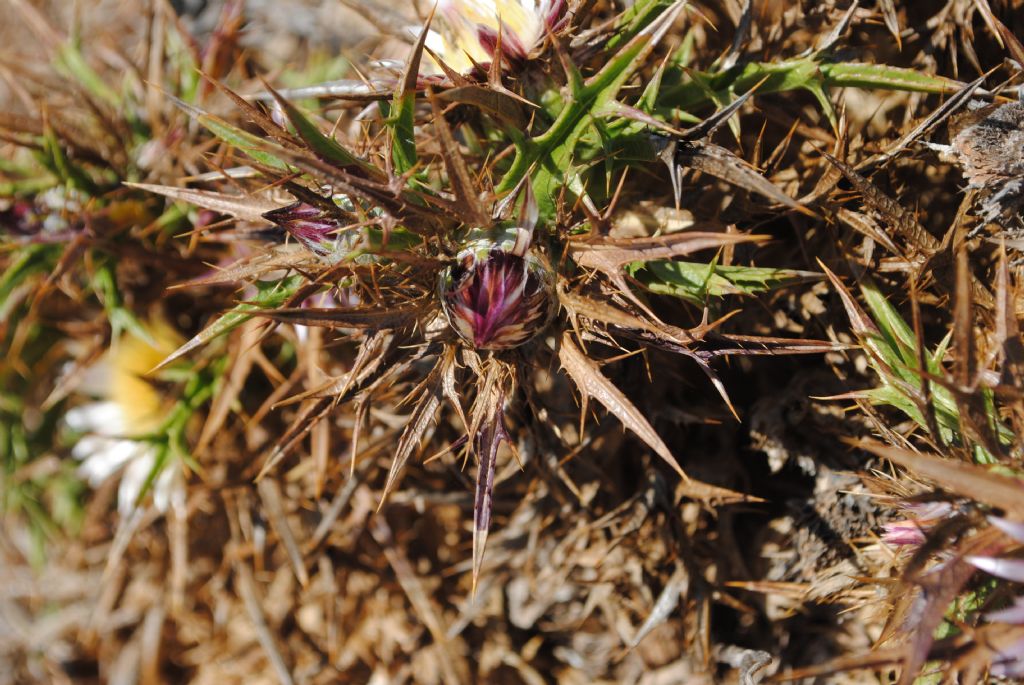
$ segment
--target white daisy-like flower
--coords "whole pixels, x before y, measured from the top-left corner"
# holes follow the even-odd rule
[[[179,336],[165,321],[156,320],[147,325],[148,341],[129,333],[122,336],[98,363],[89,370],[89,384],[101,400],[70,409],[65,415],[65,422],[71,430],[84,434],[72,448],[72,456],[82,462],[78,471],[95,488],[122,470],[118,494],[118,509],[123,517],[132,513],[148,478],[157,465],[158,452],[156,444],[141,438],[157,429],[165,418],[161,395],[143,376],[179,346]],[[151,488],[154,506],[161,512],[166,512],[169,506],[183,507],[185,498],[184,478],[180,468],[162,468]]]
[[[565,17],[566,0],[439,0],[433,26],[426,39],[426,46],[450,68],[460,73],[468,73],[477,64],[487,64],[493,60],[500,32],[501,50],[504,57],[513,62],[525,61],[542,42],[548,32],[557,28]]]

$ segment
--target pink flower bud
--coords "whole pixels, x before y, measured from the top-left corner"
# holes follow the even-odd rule
[[[554,309],[553,292],[550,273],[539,259],[530,254],[521,255],[496,247],[488,249],[468,249],[459,254],[458,263],[442,272],[439,287],[443,310],[450,324],[463,340],[477,349],[497,350],[517,347],[534,337],[549,321]]]

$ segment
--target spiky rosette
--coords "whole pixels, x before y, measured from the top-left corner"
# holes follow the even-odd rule
[[[474,242],[457,255],[455,264],[442,271],[439,281],[439,295],[447,321],[463,340],[477,349],[496,350],[510,349],[524,344],[538,334],[550,320],[554,310],[553,275],[541,257],[527,250],[506,249],[499,243],[483,239]]]

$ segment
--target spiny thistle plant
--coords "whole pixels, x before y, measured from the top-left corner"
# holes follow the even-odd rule
[[[644,637],[672,629],[675,669],[650,676],[684,681],[729,665],[751,684],[770,656],[736,646],[770,641],[787,678],[835,677],[841,670],[900,668],[904,685],[931,669],[968,682],[1024,674],[1021,549],[1022,377],[1020,266],[1012,257],[1019,220],[1021,160],[988,155],[1020,142],[1020,104],[1001,97],[1021,77],[1012,61],[1007,84],[988,73],[967,84],[946,76],[937,56],[963,54],[983,74],[970,30],[973,17],[1017,63],[1024,50],[986,1],[954,0],[935,14],[910,3],[723,3],[674,0],[441,0],[418,16],[368,0],[346,0],[402,51],[352,66],[358,77],[334,81],[340,59],[321,69],[262,64],[259,39],[244,38],[245,2],[226,0],[208,34],[192,35],[166,2],[148,4],[135,48],[56,29],[28,0],[3,0],[33,32],[46,60],[0,60],[18,103],[0,116],[1,337],[7,363],[0,368],[0,535],[0,554],[25,555],[17,520],[28,520],[32,562],[72,568],[89,620],[67,619],[102,680],[136,669],[144,681],[181,680],[184,672],[237,676],[236,665],[271,670],[280,682],[387,679],[400,652],[417,682],[502,682],[503,670],[537,683],[549,662],[558,682],[636,681]],[[75,664],[62,644],[41,658],[29,638],[22,672],[41,680]],[[806,488],[829,555],[799,548],[814,527],[782,514]],[[0,619],[61,604],[41,592],[24,601],[0,592]],[[818,371],[843,379],[830,398],[796,383]],[[818,443],[805,454],[764,418],[793,415],[795,439]],[[843,499],[860,518],[834,530],[829,503]],[[809,573],[778,572],[771,537]],[[875,615],[840,636],[844,616],[872,609]],[[806,654],[796,624],[815,636]],[[836,547],[850,558],[824,569]],[[814,619],[830,611],[828,636]],[[0,629],[0,681],[7,648]]]
[[[347,403],[362,418],[381,394],[402,388],[411,413],[399,439],[384,490],[386,497],[447,404],[463,426],[463,435],[448,447],[476,460],[473,567],[475,585],[491,520],[492,493],[501,443],[515,449],[508,413],[524,402],[541,412],[533,387],[559,367],[580,391],[583,423],[591,400],[602,405],[684,479],[683,494],[705,502],[740,501],[745,496],[689,477],[644,414],[601,370],[605,350],[667,350],[697,363],[728,405],[728,396],[710,363],[722,356],[822,352],[839,348],[826,341],[761,337],[721,332],[721,321],[704,320],[690,328],[667,323],[654,312],[633,274],[693,253],[757,243],[762,236],[716,230],[663,231],[636,237],[618,235],[611,219],[627,170],[669,166],[675,179],[680,166],[693,166],[750,188],[794,212],[802,208],[729,153],[701,140],[745,102],[745,96],[693,129],[684,132],[642,110],[658,103],[660,72],[635,106],[620,102],[623,87],[647,67],[664,33],[683,15],[685,3],[646,3],[612,21],[613,30],[576,58],[565,38],[585,13],[569,13],[563,3],[477,5],[452,2],[442,6],[423,30],[392,93],[367,88],[359,99],[373,101],[380,118],[363,117],[362,141],[334,137],[284,95],[268,88],[269,112],[224,89],[264,136],[258,137],[196,107],[182,105],[194,118],[250,159],[245,193],[137,185],[247,222],[270,221],[306,249],[270,246],[204,282],[263,281],[262,290],[275,292],[285,306],[235,309],[169,357],[173,360],[240,322],[239,312],[294,325],[324,327],[360,344],[348,373],[292,400],[312,400],[268,456],[262,474],[275,465],[323,418]],[[456,47],[425,55],[431,36],[456,37]],[[448,62],[459,48],[473,60],[461,70]],[[808,276],[780,271],[771,275],[777,285]],[[423,62],[431,58],[445,76],[424,75]],[[574,59],[597,65],[586,78]],[[724,278],[743,279],[743,269],[722,271]],[[309,305],[323,294],[334,304],[328,307]]]

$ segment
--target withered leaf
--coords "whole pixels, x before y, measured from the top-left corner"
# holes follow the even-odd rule
[[[258,279],[262,276],[281,269],[292,269],[310,263],[310,256],[306,251],[293,248],[292,246],[273,246],[265,251],[242,260],[226,268],[217,271],[213,274],[190,280],[173,288],[191,288],[203,286],[235,284],[240,283],[253,279]]]
[[[668,448],[649,423],[632,402],[602,374],[598,366],[581,351],[572,340],[570,334],[567,330],[563,335],[559,349],[559,360],[562,366],[581,392],[584,413],[588,399],[594,399],[619,419],[622,424],[637,435],[684,479],[689,479]]]
[[[995,309],[996,329],[996,339],[1001,348],[1000,357],[1002,365],[1000,382],[1005,386],[1024,389],[1024,341],[1014,309],[1014,302],[1019,301],[1020,295],[1011,284],[1005,245],[1000,249],[1000,256],[996,284],[996,305]]]
[[[390,330],[380,330],[367,335],[361,344],[348,372],[324,385],[300,394],[281,402],[276,406],[284,406],[311,398],[319,398],[335,396],[346,397],[353,388],[359,388],[373,374],[377,371],[387,358],[394,336]]]
[[[439,93],[437,97],[445,101],[460,104],[472,105],[488,113],[511,126],[521,129],[525,128],[527,120],[523,113],[520,101],[508,94],[478,85],[467,85],[448,89]]]
[[[881,190],[873,183],[847,164],[822,150],[821,154],[844,175],[869,205],[883,217],[896,231],[904,236],[917,251],[927,253],[934,251],[939,247],[939,241],[924,229],[913,214],[904,209],[901,205]]]
[[[622,328],[643,331],[660,338],[682,345],[693,342],[695,338],[692,333],[681,328],[644,319],[604,302],[570,292],[562,288],[558,288],[558,300],[571,316],[581,316],[596,322]]]
[[[459,210],[465,223],[476,226],[488,225],[489,217],[480,200],[465,160],[446,120],[438,99],[431,90],[427,90],[433,113],[434,126],[437,133],[442,157],[456,200],[456,206]]]
[[[414,409],[399,439],[394,458],[392,461],[381,497],[381,505],[393,487],[402,469],[434,421],[434,417],[442,399],[442,387],[445,370],[443,364],[437,364],[411,395],[414,399]]]
[[[269,318],[280,322],[312,326],[320,326],[333,329],[340,328],[368,329],[373,330],[402,328],[413,323],[426,309],[423,303],[383,309],[379,308],[286,308],[271,310],[253,311],[253,315]]]
[[[569,244],[570,255],[579,265],[604,271],[621,268],[625,264],[637,261],[648,261],[683,256],[703,250],[717,248],[744,242],[755,242],[769,240],[768,236],[733,233],[691,232],[683,232],[664,236],[624,239],[595,239],[574,241]]]
[[[196,206],[247,221],[263,224],[269,223],[262,215],[285,206],[288,202],[280,202],[264,198],[233,195],[209,191],[141,183],[123,182],[125,186],[165,196],[172,199],[189,203]]]
[[[1016,519],[1024,519],[1024,480],[997,474],[981,466],[942,458],[937,456],[889,446],[877,442],[859,441],[855,445],[876,455],[894,462],[908,469],[917,476],[931,480],[947,491],[1001,508]]]
[[[488,403],[487,416],[476,437],[476,452],[479,460],[474,497],[473,559],[472,588],[475,593],[481,569],[491,522],[497,454],[501,442],[510,440],[503,424],[502,405],[504,401],[503,393],[499,392],[492,393],[493,398]]]
[[[796,210],[807,211],[802,205],[784,193],[755,170],[747,163],[728,150],[715,144],[699,141],[684,141],[678,143],[671,163],[703,172],[749,191],[759,194],[773,201]]]

